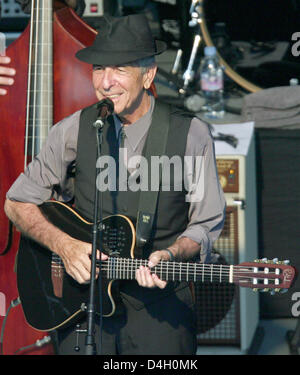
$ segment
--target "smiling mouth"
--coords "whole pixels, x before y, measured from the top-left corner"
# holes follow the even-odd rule
[[[119,98],[122,94],[115,94],[113,95],[105,95],[105,97],[111,100],[115,100]]]

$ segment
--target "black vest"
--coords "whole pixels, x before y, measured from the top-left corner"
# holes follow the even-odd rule
[[[93,216],[93,207],[95,183],[96,149],[96,138],[95,129],[92,125],[97,117],[98,111],[95,106],[90,106],[82,110],[80,120],[77,151],[75,183],[75,206],[87,219],[91,220]],[[178,236],[185,230],[188,220],[188,211],[189,205],[186,201],[186,191],[174,191],[174,174],[171,167],[170,174],[170,191],[159,191],[157,209],[153,231],[153,239],[143,255],[147,257],[151,251],[158,249],[162,249],[172,244]],[[114,214],[121,214],[125,215],[131,219],[134,225],[136,225],[138,206],[140,191],[134,192],[130,190],[126,191],[103,191],[103,217]],[[170,158],[178,154],[182,161],[182,187],[184,188],[183,160],[185,153],[187,137],[191,120],[190,116],[181,114],[176,110],[172,110],[170,116],[170,127],[166,149],[166,156]],[[117,160],[119,151],[117,142],[114,122],[112,117],[108,117],[108,123],[103,130],[103,141],[101,149],[101,155],[104,156],[110,155]],[[162,105],[156,100],[154,111],[157,106]],[[146,139],[144,150],[146,149],[147,143]]]

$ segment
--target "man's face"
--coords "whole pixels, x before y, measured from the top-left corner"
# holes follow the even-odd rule
[[[132,65],[128,65],[124,66],[110,66],[106,67],[100,66],[95,66],[93,72],[93,83],[96,93],[97,98],[100,100],[108,98],[114,102],[114,112],[129,123],[135,122],[137,120],[146,113],[149,107],[148,96],[145,90],[149,88],[156,72],[156,67],[151,68],[146,73],[142,74],[140,67]]]

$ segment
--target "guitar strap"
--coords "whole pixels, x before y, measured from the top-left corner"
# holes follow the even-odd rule
[[[170,124],[170,114],[171,110],[170,105],[156,101],[155,107],[153,112],[152,121],[148,134],[146,143],[144,156],[148,163],[148,191],[141,190],[140,193],[136,227],[136,247],[135,256],[142,258],[143,256],[143,250],[150,240],[152,231],[155,214],[157,207],[158,194],[161,187],[162,175],[162,167],[159,163],[159,189],[152,191],[150,187],[151,185],[151,156],[161,156],[165,154]]]

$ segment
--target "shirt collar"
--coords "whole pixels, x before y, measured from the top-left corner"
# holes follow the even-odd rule
[[[139,119],[133,123],[129,126],[125,126],[124,129],[126,136],[126,138],[129,144],[134,151],[136,150],[138,146],[142,139],[148,131],[151,124],[152,116],[153,111],[155,103],[154,97],[150,94],[150,107],[148,111]],[[116,133],[116,137],[118,137],[119,131],[122,125],[120,120],[117,115],[113,115],[114,119]]]

